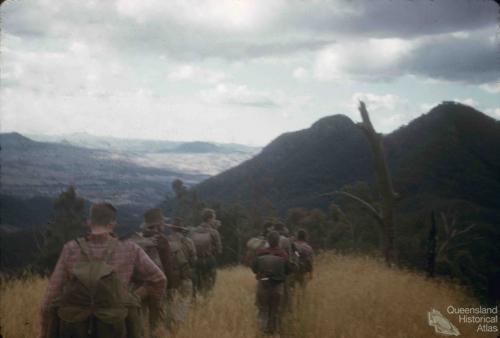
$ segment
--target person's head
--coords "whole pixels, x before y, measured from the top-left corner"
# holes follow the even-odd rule
[[[105,202],[95,203],[90,208],[88,223],[91,229],[100,228],[107,228],[110,232],[116,224],[116,214],[117,210],[112,204]]]
[[[308,238],[306,230],[303,229],[299,229],[297,233],[297,240],[302,241],[307,241],[307,236]]]
[[[274,248],[279,246],[280,238],[280,234],[276,231],[272,230],[274,231],[270,231],[267,236],[267,240],[271,248]]]
[[[141,226],[142,230],[153,231],[162,231],[166,225],[165,218],[160,208],[153,208],[148,210],[144,213],[144,222]]]
[[[216,220],[216,214],[214,210],[209,208],[205,208],[204,210],[203,208],[202,214],[201,214],[203,222],[207,223],[212,225]]]
[[[281,235],[286,236],[290,233],[289,232],[285,224],[281,222],[276,222],[278,223],[275,223],[273,228]]]
[[[261,232],[263,236],[267,236],[267,235],[269,232],[273,227],[273,222],[271,220],[267,220],[263,223],[262,228],[262,232]]]

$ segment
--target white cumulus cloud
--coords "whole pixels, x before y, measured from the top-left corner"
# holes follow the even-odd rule
[[[331,45],[318,52],[315,62],[314,69],[314,75],[317,80],[378,80],[398,75],[399,71],[397,65],[414,47],[412,41],[397,39],[362,39],[362,40],[342,42]]]
[[[494,94],[500,93],[500,79],[498,82],[494,82],[481,85],[480,88],[489,93]]]

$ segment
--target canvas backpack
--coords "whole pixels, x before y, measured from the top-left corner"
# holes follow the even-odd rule
[[[197,228],[199,229],[195,229],[191,236],[195,246],[197,254],[197,256],[201,258],[213,256],[212,237],[210,231],[207,229]]]
[[[138,233],[134,233],[130,238],[132,241],[142,248],[155,264],[165,273],[165,270],[161,261],[160,256],[158,250],[157,244],[154,242],[153,237],[145,237]]]
[[[169,279],[169,288],[177,288],[182,280],[190,277],[190,269],[188,256],[187,251],[187,244],[183,238],[178,238],[172,235],[168,237],[170,248],[170,262],[172,266],[172,275]]]
[[[263,236],[258,236],[260,237],[253,237],[248,240],[246,244],[246,248],[247,248],[246,252],[245,259],[246,264],[250,266],[256,257],[256,253],[258,249],[261,249],[269,247],[269,245],[267,241]]]
[[[265,254],[257,256],[257,264],[258,278],[261,280],[268,280],[280,282],[285,280],[285,266],[286,262],[284,258],[276,255],[270,254]]]
[[[91,318],[94,317],[105,323],[116,325],[126,320],[130,307],[139,305],[119,279],[117,274],[111,265],[107,263],[119,242],[115,239],[110,239],[104,252],[102,260],[98,260],[93,257],[89,247],[83,237],[76,240],[80,248],[82,254],[88,260],[76,264],[72,269],[70,279],[65,284],[61,295],[58,302],[57,316],[62,320],[69,323],[76,323],[88,321],[89,325],[88,331],[92,332]]]

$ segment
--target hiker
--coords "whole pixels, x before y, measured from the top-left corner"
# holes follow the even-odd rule
[[[285,290],[285,280],[287,275],[291,272],[288,255],[284,250],[279,247],[280,235],[275,231],[270,231],[267,238],[270,247],[257,250],[257,255],[252,265],[252,270],[256,275],[257,283],[256,300],[256,304],[258,308],[258,316],[260,328],[264,333],[273,334],[279,329]]]
[[[193,293],[192,272],[197,259],[196,250],[193,241],[187,235],[190,231],[183,226],[183,222],[181,218],[175,218],[172,225],[170,226],[171,234],[167,237],[170,247],[170,260],[172,268],[172,274],[169,280],[167,291],[167,300],[168,304],[167,311],[167,322],[169,329],[173,330],[184,321],[188,313]]]
[[[96,203],[91,206],[88,224],[91,232],[85,237],[70,241],[65,244],[49,281],[41,308],[41,331],[39,337],[48,338],[103,338],[107,337],[128,338],[142,338],[141,325],[139,314],[140,300],[149,297],[160,300],[163,296],[166,286],[166,278],[163,273],[140,247],[130,241],[121,242],[115,238],[112,231],[116,224],[116,209],[109,203]],[[142,282],[142,286],[131,293],[129,289],[132,277]]]
[[[292,257],[292,242],[289,238],[290,233],[288,229],[284,223],[280,222],[275,222],[273,225],[272,229],[278,232],[280,236],[279,247],[286,251],[289,256],[290,260]]]
[[[159,268],[163,271],[167,278],[167,285],[170,284],[172,277],[171,251],[168,239],[163,233],[167,227],[166,221],[161,209],[157,208],[148,209],[144,214],[144,221],[140,226],[141,231],[134,234],[130,239],[142,248]],[[166,299],[155,299],[151,297],[147,297],[142,300],[141,309],[142,316],[149,325],[150,332],[155,331],[165,323],[166,319]]]
[[[313,278],[314,256],[314,252],[311,246],[307,242],[307,233],[304,229],[300,229],[297,233],[296,239],[293,244],[293,245],[298,256],[298,267],[295,276],[296,280],[303,289],[306,286],[307,282]]]
[[[197,257],[195,268],[195,290],[200,292],[205,295],[214,288],[216,276],[216,255],[222,253],[222,245],[219,233],[214,227],[216,220],[216,215],[213,209],[206,208],[202,212],[202,218],[203,222],[191,232],[191,238],[193,241],[196,249]]]
[[[287,310],[291,312],[293,309],[293,302],[292,302],[296,276],[295,275],[298,265],[298,258],[295,253],[293,249],[293,242],[291,238],[289,238],[290,234],[289,230],[284,223],[280,222],[274,222],[273,229],[279,233],[279,247],[287,253],[291,271],[289,275],[286,278],[284,285],[284,291],[283,304],[282,309]]]

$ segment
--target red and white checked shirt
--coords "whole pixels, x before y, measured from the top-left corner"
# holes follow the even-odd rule
[[[166,278],[164,274],[141,248],[136,244],[130,241],[120,241],[116,246],[111,257],[107,262],[111,265],[124,286],[128,288],[132,277],[137,281],[141,281],[147,290],[149,296],[159,299],[163,296],[166,288]],[[41,309],[42,321],[42,327],[47,323],[48,307],[61,293],[64,284],[68,279],[74,266],[78,263],[87,261],[87,258],[82,254],[79,246],[76,241],[70,241],[65,244],[54,270],[50,278]],[[102,259],[110,235],[106,233],[104,234],[90,234],[87,238],[87,243],[93,257],[97,259]]]

